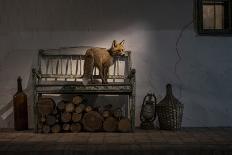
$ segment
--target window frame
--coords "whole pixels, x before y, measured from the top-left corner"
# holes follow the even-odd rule
[[[225,19],[228,19],[228,28],[220,29],[204,29],[203,26],[203,0],[195,0],[194,9],[195,10],[194,17],[195,15],[194,22],[196,32],[200,35],[223,36],[229,35],[230,37],[232,34],[232,0],[211,0],[213,3],[213,1],[220,2],[228,2],[228,15],[224,15]]]

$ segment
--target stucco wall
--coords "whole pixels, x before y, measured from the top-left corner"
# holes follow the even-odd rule
[[[131,50],[133,59],[133,65],[137,70],[137,99],[136,103],[137,125],[139,124],[139,115],[140,109],[144,95],[150,90],[156,93],[157,96],[165,96],[165,84],[172,83],[174,87],[174,93],[185,105],[183,126],[232,126],[232,111],[231,100],[232,84],[231,80],[232,74],[232,39],[229,37],[205,37],[197,36],[193,29],[193,24],[184,32],[179,44],[179,49],[182,56],[182,61],[178,64],[177,72],[181,79],[180,81],[174,74],[174,66],[178,58],[175,49],[176,40],[182,27],[194,19],[192,18],[193,6],[193,2],[184,0],[142,0],[138,1],[128,0],[119,0],[115,1],[103,0],[6,0],[0,0],[0,109],[1,107],[0,127],[12,127],[12,117],[11,113],[12,96],[16,91],[16,80],[18,75],[21,75],[24,80],[23,86],[29,94],[31,91],[31,69],[36,59],[37,50],[43,48],[55,48],[67,46],[89,45],[92,46],[109,47],[113,39],[120,40],[126,39],[126,49]],[[182,87],[182,95],[180,95],[180,87]],[[29,104],[32,104],[32,99],[29,99]]]

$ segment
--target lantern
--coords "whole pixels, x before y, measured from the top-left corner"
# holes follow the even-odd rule
[[[154,94],[150,93],[148,93],[144,98],[140,114],[141,126],[142,129],[153,129],[154,127],[154,121],[156,117],[156,112],[155,107],[157,100]]]

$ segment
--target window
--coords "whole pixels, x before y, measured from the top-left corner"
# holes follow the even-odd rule
[[[196,15],[195,22],[195,26],[197,30],[198,33],[202,35],[221,35],[232,34],[232,11],[232,0],[196,0],[195,10]]]

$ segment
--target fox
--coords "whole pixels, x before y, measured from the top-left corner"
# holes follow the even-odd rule
[[[83,80],[83,84],[85,85],[89,84],[88,83],[90,79],[92,84],[93,80],[93,71],[94,67],[98,67],[100,77],[103,85],[108,83],[107,81],[109,69],[114,63],[115,62],[114,57],[117,56],[124,55],[125,50],[124,45],[124,40],[119,43],[118,44],[116,40],[115,39],[112,43],[111,47],[109,49],[96,47],[88,49],[87,50],[85,54],[84,69]]]

